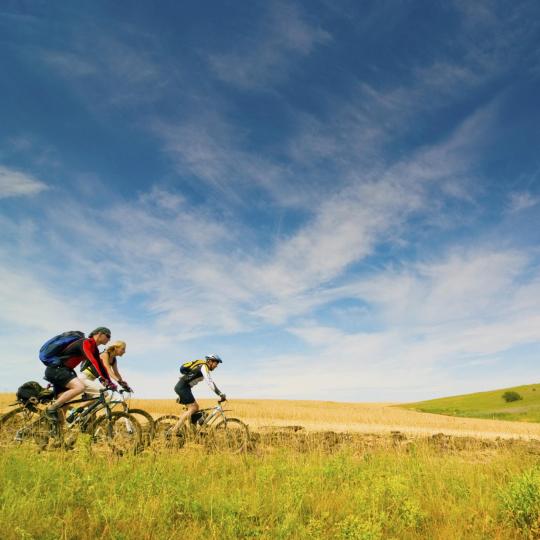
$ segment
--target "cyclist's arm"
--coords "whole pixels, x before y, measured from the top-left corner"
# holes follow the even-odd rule
[[[216,393],[217,395],[221,396],[222,392],[218,389],[211,377],[210,372],[210,371],[206,365],[201,366],[201,373],[212,391]]]
[[[116,363],[112,364],[110,362],[110,356],[108,352],[104,351],[100,356],[103,363],[109,376],[109,379],[113,379],[120,383],[123,379],[117,369]]]
[[[85,340],[82,345],[82,350],[85,357],[89,360],[96,370],[98,374],[98,377],[102,377],[110,381],[109,375],[107,371],[104,367],[99,355],[96,351],[98,346],[94,349],[91,344],[90,340]]]

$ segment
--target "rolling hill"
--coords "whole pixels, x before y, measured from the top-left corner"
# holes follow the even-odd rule
[[[540,383],[482,392],[442,398],[401,405],[409,409],[424,412],[454,416],[532,422],[540,422]],[[509,391],[518,393],[523,399],[507,403],[502,397],[504,393]]]

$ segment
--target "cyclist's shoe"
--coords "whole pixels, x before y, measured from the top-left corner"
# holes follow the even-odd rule
[[[45,417],[52,423],[58,423],[59,419],[59,417],[58,410],[54,409],[49,409],[48,407],[45,411]]]
[[[83,407],[79,407],[77,408],[73,408],[66,417],[66,422],[69,424],[73,423],[84,409]]]

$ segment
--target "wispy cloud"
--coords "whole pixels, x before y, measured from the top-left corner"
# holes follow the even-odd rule
[[[130,44],[134,37],[128,34],[121,37],[108,35],[102,32],[97,35],[94,29],[83,27],[74,37],[69,47],[60,50],[48,49],[40,51],[40,57],[44,64],[70,84],[86,100],[94,107],[105,105],[124,108],[130,106],[153,102],[161,97],[174,69],[163,70],[164,59],[157,60],[156,42],[146,36],[138,36],[139,40],[144,42],[146,46],[143,50]]]
[[[47,185],[43,182],[32,175],[27,173],[5,167],[0,165],[0,199],[4,198],[13,197],[28,196],[37,194],[47,189]]]
[[[269,90],[273,85],[289,74],[295,61],[310,54],[314,48],[331,40],[329,33],[309,21],[297,6],[280,2],[269,4],[263,20],[255,22],[252,33],[244,37],[232,51],[210,54],[209,59],[210,67],[219,79],[238,87],[246,89]]]
[[[296,385],[311,386],[329,397],[336,389],[358,399],[377,399],[376,395],[371,394],[369,388],[408,388],[411,393],[418,391],[426,396],[429,388],[438,392],[452,392],[455,379],[444,375],[459,365],[464,373],[481,363],[490,362],[498,363],[514,349],[540,341],[540,313],[534,301],[540,292],[540,266],[536,258],[525,252],[471,248],[458,251],[452,251],[429,263],[417,263],[399,270],[389,270],[371,278],[361,279],[354,285],[335,291],[336,297],[357,297],[370,306],[370,313],[357,322],[360,326],[378,321],[378,329],[353,332],[308,321],[289,330],[313,349],[313,354],[283,357],[277,366],[272,362],[272,369],[278,369],[287,383],[279,390],[288,396],[294,395]],[[330,369],[340,381],[322,383],[321,374]],[[484,377],[488,387],[498,383],[493,380],[494,374],[486,373]],[[518,383],[524,375],[516,372],[511,382]]]
[[[528,192],[511,193],[508,208],[509,213],[515,213],[534,207],[540,203],[540,198]]]

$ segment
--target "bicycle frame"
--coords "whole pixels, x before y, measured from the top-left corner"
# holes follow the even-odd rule
[[[107,400],[105,394],[110,391],[106,389],[102,389],[99,396],[91,398],[82,398],[68,402],[66,405],[73,405],[79,403],[88,403],[89,401],[93,402],[82,410],[72,422],[66,422],[68,429],[71,429],[74,425],[78,424],[82,426],[84,424],[84,420],[89,418],[92,414],[105,409],[105,415],[110,418],[112,409],[110,406],[110,400]]]
[[[204,416],[204,420],[201,424],[197,423],[193,425],[199,433],[203,428],[209,428],[216,424],[219,419],[226,421],[227,419],[224,413],[228,410],[223,409],[219,402],[216,406],[208,408],[202,409],[199,411],[203,413],[207,411],[212,411],[212,412]]]

